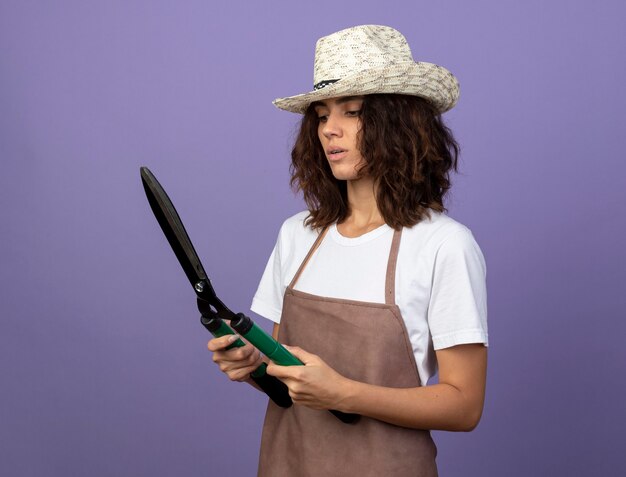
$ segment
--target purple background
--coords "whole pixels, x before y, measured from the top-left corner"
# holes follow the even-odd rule
[[[483,421],[471,434],[436,433],[441,476],[555,476],[619,475],[624,468],[626,259],[624,254],[626,55],[623,1],[538,1],[351,2],[61,1],[1,1],[0,6],[0,299],[0,474],[13,476],[70,475],[254,475],[266,399],[247,386],[229,382],[211,362],[191,290],[149,210],[139,179],[139,165],[148,165],[169,191],[219,292],[234,309],[246,312],[282,220],[304,207],[288,188],[288,154],[298,116],[276,110],[270,100],[310,89],[314,42],[319,37],[354,24],[373,23],[393,25],[406,35],[417,59],[443,64],[457,75],[463,88],[459,105],[445,117],[462,145],[462,172],[455,179],[449,215],[471,227],[488,261],[490,352],[488,391]]]

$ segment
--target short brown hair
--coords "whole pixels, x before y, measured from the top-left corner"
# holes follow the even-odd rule
[[[446,211],[443,200],[451,185],[449,175],[450,170],[457,171],[459,147],[451,132],[445,125],[435,107],[422,97],[394,94],[365,95],[360,115],[361,123],[358,139],[360,152],[365,162],[358,174],[373,176],[377,185],[376,203],[386,223],[394,229],[414,226],[429,214],[429,209],[441,212]],[[346,181],[335,180],[318,137],[318,118],[312,104],[304,114],[292,152],[291,185],[296,191],[302,191],[309,213],[306,223],[314,228],[323,228],[335,222],[341,222],[349,215]]]

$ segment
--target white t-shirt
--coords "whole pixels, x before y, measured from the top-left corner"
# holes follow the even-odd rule
[[[431,219],[426,218],[415,226],[403,229],[396,268],[395,299],[405,323],[413,349],[421,382],[425,384],[436,372],[437,366],[434,350],[470,343],[488,343],[487,322],[486,269],[483,255],[470,230],[465,226],[444,214],[431,211]],[[380,303],[384,303],[385,279],[393,229],[385,225],[356,238],[343,237],[337,230],[336,225],[332,225],[322,242],[309,261],[294,288],[314,295]],[[303,224],[309,212],[305,211],[288,218],[283,224],[251,306],[252,311],[275,322],[280,322],[284,292],[319,233]]]

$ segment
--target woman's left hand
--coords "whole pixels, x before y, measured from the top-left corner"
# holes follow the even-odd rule
[[[335,371],[318,356],[307,352],[298,347],[285,346],[291,353],[304,363],[304,366],[281,366],[272,362],[268,365],[267,373],[278,378],[286,384],[289,389],[289,393],[294,403],[307,406],[313,409],[339,409],[349,380]]]

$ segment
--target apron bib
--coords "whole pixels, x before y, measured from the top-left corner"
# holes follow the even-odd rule
[[[263,477],[325,477],[354,475],[383,477],[404,476],[436,477],[436,448],[428,431],[405,428],[362,416],[356,424],[344,424],[327,411],[314,410],[295,404],[287,409],[280,408],[269,400],[262,434],[258,476]],[[331,367],[347,378],[374,385],[399,388],[417,387],[421,385],[413,352],[399,308],[395,303],[395,271],[402,230],[394,232],[387,268],[384,304],[323,297],[299,291],[293,288],[313,253],[324,237],[325,230],[317,238],[285,292],[279,334],[279,341],[318,355]]]

